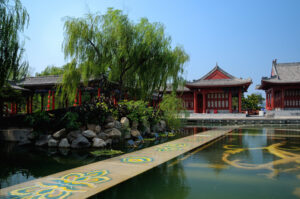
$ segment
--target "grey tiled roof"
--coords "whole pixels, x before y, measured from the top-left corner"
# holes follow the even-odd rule
[[[179,85],[176,91],[181,92],[185,92],[190,91],[190,89],[184,86],[180,85],[180,87]],[[168,84],[166,90],[167,92],[171,92],[172,90],[172,85],[170,84]],[[163,91],[161,88],[160,91]]]
[[[247,79],[237,78],[228,73],[222,69],[217,65],[210,71],[210,72],[201,78],[192,82],[185,83],[187,84],[185,85],[194,87],[192,86],[204,87],[215,86],[213,87],[220,86],[232,86],[248,84],[250,85],[252,83],[252,79],[250,78]],[[224,74],[230,78],[228,79],[205,79],[209,76],[217,70],[218,70],[222,72]]]
[[[295,83],[300,82],[300,62],[288,63],[275,63],[277,62],[273,63],[273,69],[275,74],[269,78],[263,78],[262,81],[273,83]]]
[[[62,78],[62,76],[54,75],[50,76],[46,76],[32,77],[28,77],[21,81],[18,85],[23,86],[43,86],[47,85],[51,86],[52,85],[56,85],[56,84],[61,82]]]

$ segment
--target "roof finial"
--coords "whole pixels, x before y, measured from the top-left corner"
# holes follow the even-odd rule
[[[216,67],[218,67],[218,62],[216,62]]]

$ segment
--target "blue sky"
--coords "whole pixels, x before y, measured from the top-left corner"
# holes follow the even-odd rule
[[[251,0],[247,1],[237,0],[160,0],[21,0],[30,15],[30,23],[28,29],[24,32],[27,38],[25,43],[26,57],[30,65],[33,74],[42,70],[49,65],[61,66],[66,63],[62,50],[64,16],[80,17],[89,12],[98,12],[104,14],[109,7],[123,10],[135,23],[142,17],[146,17],[152,22],[160,22],[165,25],[167,34],[171,36],[173,45],[182,45],[191,58],[187,64],[185,76],[187,80],[197,79],[209,72],[218,62],[219,66],[236,77],[252,77],[253,83],[249,89],[249,93],[256,92],[255,85],[260,83],[261,77],[270,75],[272,59],[278,58],[278,62],[300,62],[300,0]]]

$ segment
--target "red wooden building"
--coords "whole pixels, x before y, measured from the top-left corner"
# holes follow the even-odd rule
[[[182,97],[186,109],[195,111],[193,113],[222,113],[241,112],[241,99],[244,91],[245,93],[252,82],[251,78],[245,79],[237,78],[226,72],[217,65],[211,70],[211,71],[201,78],[192,82],[187,82],[183,88],[182,87],[177,90],[178,95]]]
[[[273,110],[278,109],[283,110],[283,109],[287,110],[298,109],[300,108],[300,62],[294,63],[277,63],[276,58],[272,63],[271,77],[263,77],[261,81],[261,85],[257,85],[257,89],[265,90],[266,94],[266,110]]]

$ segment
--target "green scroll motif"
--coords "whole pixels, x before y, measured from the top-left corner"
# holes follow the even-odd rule
[[[17,199],[64,199],[69,197],[72,193],[77,192],[85,192],[88,190],[85,188],[94,188],[97,184],[106,182],[112,179],[106,175],[110,173],[106,170],[101,170],[99,171],[94,171],[83,173],[78,172],[65,175],[60,178],[55,178],[49,182],[39,182],[32,186],[18,189],[14,190],[10,192],[8,198]]]

